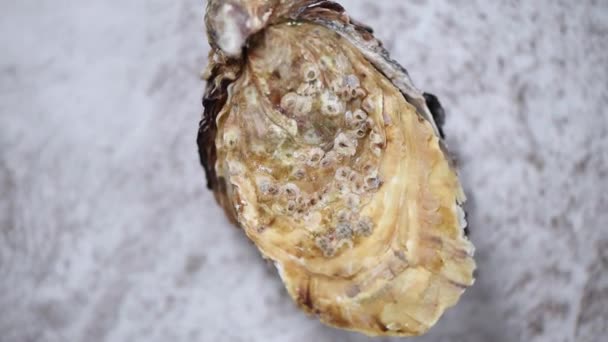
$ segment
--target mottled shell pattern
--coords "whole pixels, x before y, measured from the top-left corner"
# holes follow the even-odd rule
[[[198,140],[200,154],[210,188],[230,219],[239,225],[264,256],[275,264],[288,292],[301,308],[329,325],[370,335],[416,336],[426,332],[474,281],[473,247],[464,233],[466,223],[461,205],[465,200],[457,175],[445,149],[441,129],[443,110],[434,96],[422,93],[414,87],[406,71],[390,58],[370,29],[350,19],[336,2],[315,0],[228,1],[209,1],[206,19],[211,51],[206,72],[207,86]]]

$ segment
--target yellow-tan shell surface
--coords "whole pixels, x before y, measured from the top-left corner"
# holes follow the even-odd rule
[[[422,334],[435,324],[446,308],[455,304],[464,290],[473,283],[473,247],[463,233],[466,223],[460,206],[465,200],[458,178],[445,153],[434,122],[420,113],[397,86],[369,60],[356,44],[326,26],[312,22],[288,20],[270,25],[250,38],[244,57],[238,64],[218,104],[208,101],[206,109],[214,104],[213,134],[208,133],[202,141],[213,146],[201,146],[207,167],[212,168],[212,187],[220,203],[267,258],[274,262],[289,293],[299,306],[326,324],[371,335],[391,335],[412,336]]]

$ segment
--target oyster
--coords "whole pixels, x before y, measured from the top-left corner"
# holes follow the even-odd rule
[[[348,17],[336,2],[316,0],[212,1],[208,3],[206,18],[209,41],[212,47],[206,72],[207,87],[203,101],[204,113],[199,129],[198,144],[209,187],[231,220],[238,224],[266,258],[274,262],[290,295],[300,307],[329,325],[372,335],[414,336],[426,332],[474,281],[473,247],[464,233],[466,223],[461,205],[465,200],[456,172],[445,150],[441,128],[444,113],[437,99],[416,89],[405,70],[390,58],[370,29]]]

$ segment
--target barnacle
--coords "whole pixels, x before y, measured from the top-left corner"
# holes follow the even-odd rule
[[[333,2],[317,0],[238,0],[212,1],[208,3],[206,22],[211,46],[203,115],[199,130],[198,144],[209,187],[230,218],[241,227],[266,258],[274,262],[289,293],[302,309],[316,316],[326,324],[371,335],[391,335],[410,336],[422,334],[435,324],[445,310],[456,303],[465,289],[473,283],[473,246],[464,234],[466,224],[461,206],[465,199],[455,169],[446,153],[441,128],[443,110],[434,96],[422,93],[414,87],[406,71],[390,58],[368,28],[350,19],[341,6]]]

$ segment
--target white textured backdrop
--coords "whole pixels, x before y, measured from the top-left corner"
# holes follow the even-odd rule
[[[230,226],[206,189],[195,146],[203,84],[197,77],[206,62],[208,49],[202,26],[203,0],[69,1],[4,0],[0,4],[0,342],[55,341],[287,341],[369,341],[365,337],[328,328],[302,314],[288,298],[272,268],[265,264],[241,232]],[[373,26],[390,51],[410,72],[418,87],[437,94],[448,110],[447,139],[458,156],[469,197],[470,223],[479,266],[478,282],[427,336],[412,341],[508,342],[513,341],[598,341],[608,334],[608,12],[608,1],[454,1],[356,1],[342,1],[352,15]]]

